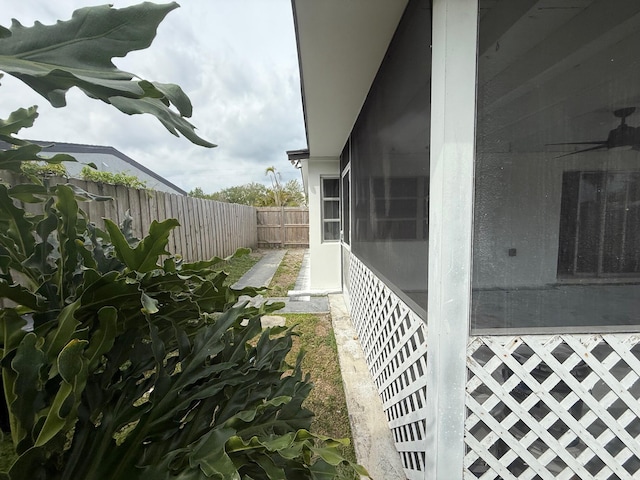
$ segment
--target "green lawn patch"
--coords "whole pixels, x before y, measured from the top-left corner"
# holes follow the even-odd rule
[[[302,366],[304,372],[310,374],[314,387],[304,405],[316,414],[312,424],[312,428],[315,432],[335,438],[348,438],[352,441],[352,437],[342,379],[338,358],[337,347],[329,314],[284,314],[288,326],[297,325],[296,330],[300,336],[294,339],[294,344],[288,361],[293,362],[300,349],[306,351]],[[355,462],[355,453],[352,442],[348,448],[344,448],[341,454],[350,461]]]
[[[305,249],[289,249],[280,264],[269,286],[269,290],[266,294],[270,297],[287,297],[289,291],[294,289],[295,285],[300,269],[304,255]]]

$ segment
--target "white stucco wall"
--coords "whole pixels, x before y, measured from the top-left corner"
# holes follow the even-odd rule
[[[637,159],[637,151],[611,151],[604,153],[587,153],[555,159],[553,154],[542,154],[493,153],[479,159],[476,168],[476,183],[473,284],[477,288],[533,287],[556,283],[558,254],[562,177],[563,171],[583,171],[612,170],[633,171],[640,170]],[[516,256],[510,257],[507,252],[511,247],[517,250]]]
[[[342,285],[341,276],[341,251],[340,242],[322,242],[321,190],[321,176],[339,176],[339,158],[312,157],[307,161],[309,206],[309,250],[310,272],[310,286],[312,290],[340,290]]]

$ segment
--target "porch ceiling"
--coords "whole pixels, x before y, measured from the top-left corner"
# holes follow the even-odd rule
[[[609,131],[621,123],[613,114],[614,110],[626,107],[638,107],[628,121],[631,126],[640,126],[640,49],[634,47],[640,44],[640,0],[522,0],[516,1],[480,0],[480,26],[479,49],[482,65],[478,79],[478,131],[485,152],[547,152],[553,155],[582,148],[578,146],[556,146],[551,143],[606,139]],[[298,43],[308,145],[312,157],[335,157],[339,155],[351,130],[408,0],[292,0]]]
[[[334,157],[339,156],[358,114],[408,0],[292,0],[298,46],[308,144],[311,156],[320,157]]]
[[[588,146],[554,146],[545,144],[571,141],[606,140],[609,131],[621,123],[613,114],[614,110],[626,107],[640,107],[640,50],[636,47],[640,39],[640,2],[632,0],[523,0],[516,2],[480,0],[481,12],[479,50],[481,61],[478,82],[479,108],[479,133],[487,150],[493,152],[565,152]],[[639,115],[637,111],[629,120],[629,124],[637,127]]]

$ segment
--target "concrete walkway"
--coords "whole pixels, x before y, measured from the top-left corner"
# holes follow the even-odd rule
[[[263,325],[278,324],[278,313],[330,313],[335,337],[350,421],[354,447],[358,463],[364,466],[374,480],[402,480],[406,479],[387,421],[384,415],[382,403],[367,367],[342,294],[335,294],[318,296],[304,293],[309,292],[309,263],[307,250],[304,257],[294,291],[295,296],[283,298],[257,298],[253,301],[281,301],[285,303],[285,307],[269,317],[263,317]],[[287,250],[274,250],[269,252],[232,287],[239,288],[246,286],[268,286]]]
[[[230,287],[236,289],[241,289],[247,287],[268,287],[277,269],[286,253],[285,249],[277,250],[270,250],[248,271],[235,283]]]
[[[244,275],[231,287],[237,289],[250,286],[257,287],[267,287],[270,283],[287,250],[283,249],[269,251]],[[265,301],[270,302],[284,302],[286,306],[277,313],[329,313],[329,303],[326,295],[319,296],[301,295],[286,297],[273,297],[265,298],[260,295],[250,301],[254,304],[259,304]],[[307,292],[309,288],[309,262],[307,249],[303,258],[299,274],[294,289],[298,292]]]

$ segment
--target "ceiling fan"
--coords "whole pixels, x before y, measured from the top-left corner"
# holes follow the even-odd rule
[[[621,119],[620,124],[614,129],[610,131],[606,140],[577,142],[552,143],[546,145],[593,145],[595,146],[585,148],[561,155],[554,158],[559,158],[585,152],[623,147],[630,147],[635,150],[640,150],[640,127],[633,127],[626,124],[626,118],[636,111],[636,107],[626,107],[614,111],[613,114],[617,117]]]

